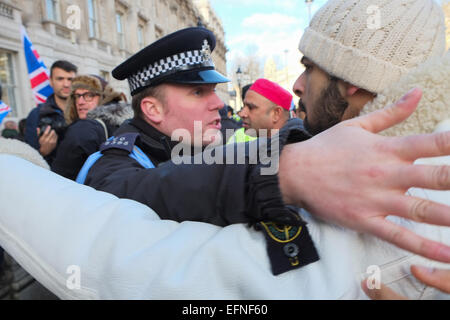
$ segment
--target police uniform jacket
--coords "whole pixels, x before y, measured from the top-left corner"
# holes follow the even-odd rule
[[[155,169],[145,169],[136,161],[128,156],[128,151],[122,149],[112,148],[103,151],[103,157],[99,159],[89,171],[85,184],[99,190],[114,194],[120,198],[132,199],[145,204],[157,212],[161,219],[168,219],[176,221],[195,221],[206,222],[221,226],[239,223],[254,223],[266,219],[288,224],[295,223],[293,215],[283,203],[276,174],[265,176],[260,174],[261,164],[226,164],[185,164],[177,165],[171,161],[171,150],[177,144],[141,119],[135,118],[125,124],[116,132],[115,136],[125,133],[139,133],[135,143],[151,160],[156,167]],[[303,129],[301,120],[289,121],[284,129],[280,131],[280,149],[287,143],[305,139],[309,136]],[[266,140],[270,152],[278,152],[281,150],[270,150],[270,140]],[[219,148],[237,148],[234,144]],[[246,160],[250,158],[246,149]],[[224,150],[223,155],[228,154]]]

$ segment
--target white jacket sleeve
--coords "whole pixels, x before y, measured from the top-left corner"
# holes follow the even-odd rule
[[[361,274],[372,264],[382,268],[382,281],[386,280],[402,293],[411,298],[437,298],[435,290],[428,293],[412,279],[403,280],[408,274],[407,266],[412,262],[416,263],[415,257],[374,238],[318,221],[302,212],[320,257],[319,262],[276,276],[272,275],[263,235],[242,225],[235,225],[224,228],[202,223],[163,221],[149,208],[137,202],[121,199],[75,183],[14,156],[0,154],[0,245],[35,278],[61,299],[263,299],[346,299],[365,298],[360,287]],[[439,229],[427,226],[430,234],[448,243],[450,236],[443,237]],[[412,228],[424,228],[418,224]]]
[[[343,295],[353,283],[353,275],[323,276],[326,266],[341,256],[330,248],[329,253],[323,252],[324,258],[318,263],[276,277],[272,275],[263,235],[242,225],[235,225],[224,228],[202,223],[162,221],[151,209],[134,201],[119,199],[112,195],[96,191],[88,187],[79,185],[21,159],[8,155],[0,155],[0,202],[2,206],[0,217],[0,245],[18,261],[37,280],[62,299],[323,299],[335,299]],[[346,246],[346,238],[333,242]]]

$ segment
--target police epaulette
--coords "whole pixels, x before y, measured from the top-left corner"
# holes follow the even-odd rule
[[[306,223],[304,222],[297,226],[280,225],[273,222],[261,222],[256,225],[257,229],[262,231],[266,237],[268,254],[273,274],[278,275],[295,269],[300,268],[317,261],[320,259],[314,244],[309,233]]]
[[[139,133],[126,133],[115,137],[113,137],[101,145],[100,150],[102,153],[107,150],[114,149],[119,149],[127,151],[129,153],[131,153],[136,142],[136,140],[139,136]]]

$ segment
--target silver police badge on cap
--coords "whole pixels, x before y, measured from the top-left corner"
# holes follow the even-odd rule
[[[205,61],[207,61],[211,59],[211,57],[212,53],[208,42],[205,38],[202,48],[201,53],[204,60]]]

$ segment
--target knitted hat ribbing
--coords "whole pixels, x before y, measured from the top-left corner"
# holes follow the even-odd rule
[[[432,0],[329,0],[317,13],[312,20],[310,26],[306,29],[299,46],[300,51],[328,73],[352,84],[374,93],[378,93],[395,82],[403,75],[420,64],[435,56],[442,56],[445,51],[445,22],[442,8]]]

